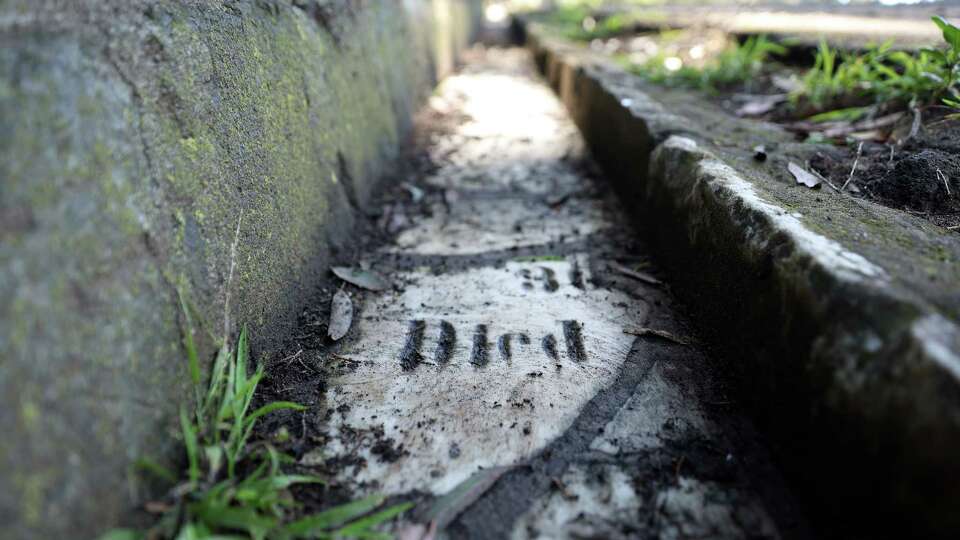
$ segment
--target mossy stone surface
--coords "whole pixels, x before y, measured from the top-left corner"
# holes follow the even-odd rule
[[[818,150],[817,145],[801,144],[776,126],[731,117],[693,93],[652,87],[586,48],[552,38],[535,24],[527,26],[528,44],[540,67],[573,116],[598,162],[608,173],[630,212],[645,226],[671,276],[675,292],[700,317],[702,334],[728,358],[722,366],[739,381],[738,403],[748,407],[772,441],[795,486],[828,531],[840,537],[874,536],[952,538],[960,525],[953,503],[960,495],[956,479],[960,473],[954,450],[960,445],[960,249],[957,234],[908,214],[824,188],[816,190],[797,184],[786,168],[790,161],[802,164]],[[767,161],[755,162],[752,147],[766,144]]]
[[[116,523],[143,491],[129,465],[139,458],[168,459],[176,442],[171,418],[187,394],[178,290],[196,311],[203,356],[210,354],[223,332],[231,248],[239,222],[238,248],[229,309],[233,330],[245,324],[256,337],[253,348],[265,356],[290,329],[304,299],[324,275],[330,251],[349,242],[354,209],[364,207],[377,180],[387,174],[411,125],[411,114],[471,36],[477,4],[466,0],[435,0],[430,2],[268,1],[179,2],[163,0],[10,0],[0,3],[0,428],[0,538],[90,536]]]

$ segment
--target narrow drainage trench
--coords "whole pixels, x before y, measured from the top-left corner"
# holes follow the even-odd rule
[[[354,261],[389,276],[393,287],[377,293],[348,286],[356,309],[350,334],[336,344],[323,343],[325,314],[331,291],[303,316],[304,333],[289,347],[290,356],[273,364],[268,391],[277,398],[301,401],[320,413],[285,417],[299,467],[332,477],[330,487],[303,487],[298,495],[308,503],[377,493],[416,502],[413,519],[440,521],[444,536],[458,538],[807,538],[804,520],[763,447],[715,371],[721,366],[696,344],[696,335],[670,296],[668,276],[659,274],[640,240],[587,157],[580,136],[549,89],[536,76],[526,52],[518,49],[473,50],[461,72],[445,81],[419,119],[419,145],[399,201],[388,204],[377,225],[391,237],[358,254]],[[478,482],[471,495],[452,503],[441,497],[467,482]]]

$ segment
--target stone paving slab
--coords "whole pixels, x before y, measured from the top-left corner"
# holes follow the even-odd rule
[[[528,28],[528,43],[540,67],[577,122],[599,164],[609,173],[629,206],[650,223],[659,253],[681,286],[674,290],[699,312],[714,341],[743,359],[727,367],[740,375],[744,389],[765,429],[779,440],[779,455],[791,465],[793,477],[827,519],[875,527],[881,536],[910,530],[945,539],[960,529],[952,501],[958,500],[960,470],[954,457],[960,445],[960,330],[957,325],[956,235],[864,201],[794,186],[776,166],[810,152],[773,126],[726,118],[707,103],[646,86],[608,62],[576,47],[548,38],[535,27]],[[782,160],[762,167],[751,164],[749,147],[771,142],[784,154]],[[931,274],[916,271],[929,263],[924,248],[934,244],[945,257]],[[905,244],[888,240],[905,236],[914,239]]]

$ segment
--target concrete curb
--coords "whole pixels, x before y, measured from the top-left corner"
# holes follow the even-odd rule
[[[177,410],[192,394],[181,340],[186,327],[177,292],[182,291],[193,311],[201,358],[209,359],[222,335],[248,326],[257,359],[268,359],[297,326],[297,317],[340,250],[350,249],[355,215],[367,205],[379,179],[392,173],[415,113],[476,30],[481,3],[475,0],[420,2],[358,2],[338,0],[196,2],[121,0],[12,0],[0,8],[0,324],[0,538],[90,537],[128,517],[131,505],[149,495],[132,463],[144,457],[162,461],[174,457]]]
[[[952,504],[960,498],[960,467],[954,451],[960,447],[960,329],[952,318],[883,261],[861,256],[856,247],[808,226],[804,217],[767,196],[756,180],[757,172],[738,169],[736,155],[711,145],[709,129],[671,112],[640,89],[627,73],[584,50],[549,38],[534,24],[524,32],[537,64],[572,114],[598,162],[613,179],[627,206],[645,217],[680,293],[711,328],[712,338],[738,360],[730,364],[760,422],[778,444],[778,453],[824,523],[841,518],[859,532],[874,527],[883,536],[901,530],[944,538],[960,530],[960,518]]]

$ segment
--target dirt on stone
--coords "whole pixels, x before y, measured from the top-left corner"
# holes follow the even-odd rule
[[[811,166],[836,185],[841,186],[849,182],[847,192],[916,215],[942,227],[960,232],[960,120],[940,119],[923,126],[917,136],[900,145],[893,145],[865,142],[857,160],[857,143],[818,153],[811,161]]]

